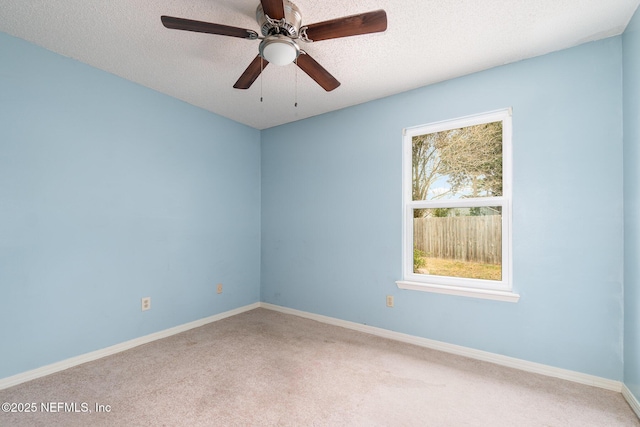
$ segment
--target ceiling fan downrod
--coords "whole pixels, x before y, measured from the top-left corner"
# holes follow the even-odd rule
[[[386,31],[387,25],[387,18],[385,10],[377,10],[333,19],[303,26],[300,10],[289,0],[260,0],[256,13],[256,18],[260,26],[261,36],[255,31],[226,25],[167,16],[161,16],[161,22],[167,28],[241,38],[251,40],[261,39],[258,54],[232,87],[239,89],[248,89],[271,61],[276,65],[285,65],[294,63],[326,91],[331,91],[340,86],[340,82],[306,52],[299,48],[297,41],[312,42],[367,34]]]

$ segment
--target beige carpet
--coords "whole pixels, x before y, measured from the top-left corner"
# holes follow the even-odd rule
[[[405,344],[264,309],[258,309],[1,391],[0,402],[36,403],[38,413],[0,413],[0,425],[5,426],[151,426],[549,426],[640,426],[640,422],[620,394]],[[47,405],[63,412],[42,413],[42,402],[55,402]],[[110,412],[95,413],[95,404],[110,406]],[[65,408],[81,412],[65,412],[64,403],[76,405]]]

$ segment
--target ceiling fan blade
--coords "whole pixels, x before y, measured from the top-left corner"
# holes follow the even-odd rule
[[[317,41],[365,34],[385,31],[387,28],[387,18],[385,10],[377,10],[375,11],[343,17],[314,24],[307,26],[306,31],[307,38],[312,41]]]
[[[166,16],[161,16],[161,21],[166,28],[213,34],[249,39],[257,39],[258,35],[255,31],[246,29],[218,24],[198,21],[181,18]]]
[[[233,87],[237,89],[248,89],[253,83],[268,64],[268,62],[259,55],[257,55],[248,67],[243,73]]]
[[[271,18],[276,20],[283,19],[285,16],[284,5],[283,0],[261,0],[262,7],[265,14]]]
[[[324,89],[328,92],[337,88],[341,84],[333,76],[308,54],[301,52],[296,61],[298,66]]]

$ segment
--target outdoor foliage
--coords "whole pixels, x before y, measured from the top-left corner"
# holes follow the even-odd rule
[[[425,256],[426,258],[426,253],[416,248],[415,247],[413,253],[414,271],[418,271],[419,269],[424,267],[426,263]]]
[[[412,201],[432,201],[452,199],[499,197],[503,195],[502,134],[502,121],[498,121],[425,134],[412,137]],[[413,208],[414,273],[493,280],[501,280],[502,241],[502,206],[498,204],[492,206],[446,207]]]
[[[412,144],[412,192],[413,200],[434,200],[451,197],[481,197],[502,195],[502,121],[478,125],[432,133],[413,137]],[[439,216],[448,216],[447,208],[439,208],[434,213]],[[434,183],[446,181],[447,185],[435,191]]]

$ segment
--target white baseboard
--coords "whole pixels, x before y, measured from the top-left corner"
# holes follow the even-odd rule
[[[9,377],[0,379],[0,390],[6,388],[114,354],[160,339],[167,337],[260,307],[362,332],[423,347],[468,357],[522,370],[593,386],[622,393],[625,398],[636,413],[640,418],[640,405],[638,401],[623,383],[591,375],[563,369],[479,350],[397,332],[362,324],[307,312],[262,302],[258,302],[151,334],[35,369]]]
[[[622,394],[626,400],[638,417],[639,419],[640,417],[640,402],[633,394],[628,388],[627,386],[623,384],[622,389]]]
[[[467,357],[521,370],[597,387],[622,393],[623,386],[622,382],[564,369],[488,352],[434,340],[423,338],[366,325],[302,311],[262,302],[260,307],[333,325],[355,330],[390,339]]]
[[[260,307],[260,303],[254,303],[249,305],[241,307],[171,328],[137,338],[105,348],[64,360],[32,370],[12,376],[0,379],[0,390],[17,385],[21,383],[41,377],[114,354],[160,339],[164,338],[195,328]]]

